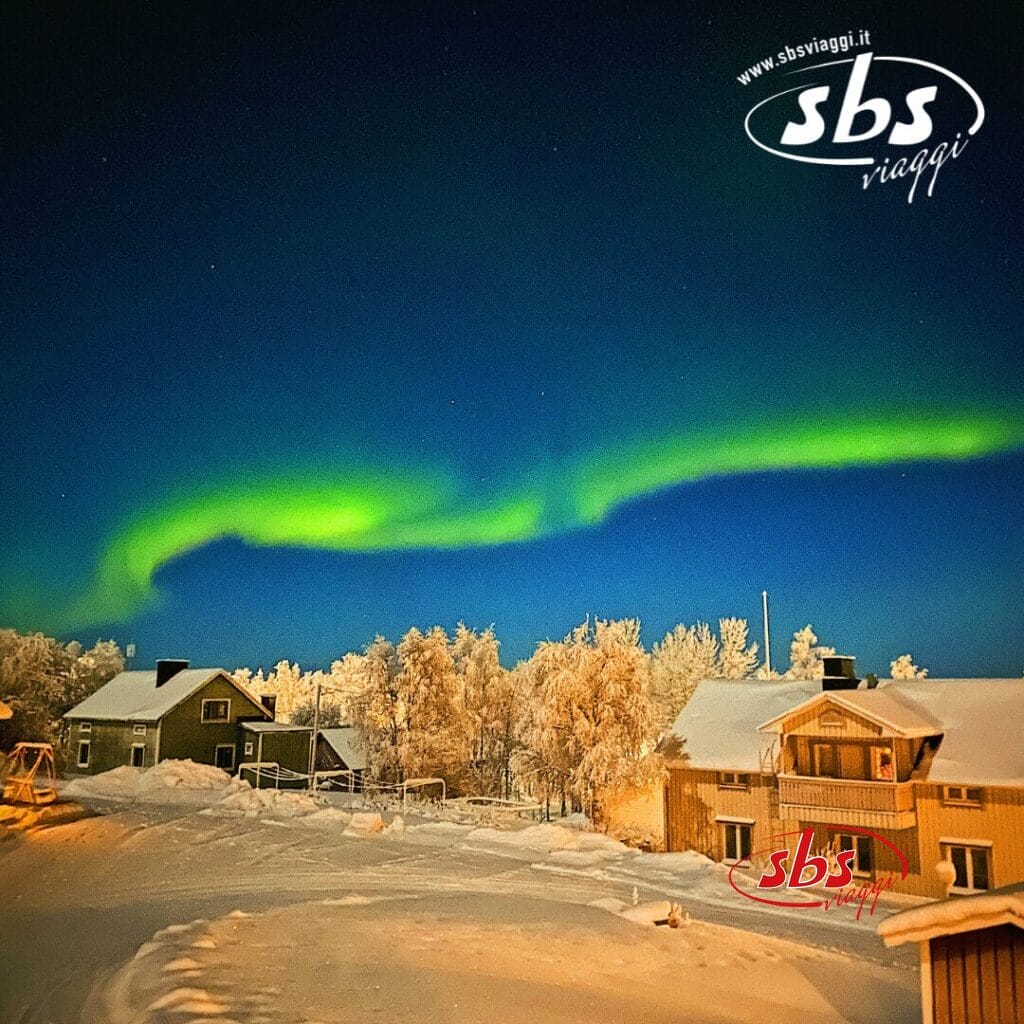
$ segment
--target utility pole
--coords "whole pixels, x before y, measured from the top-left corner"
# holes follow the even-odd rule
[[[311,737],[309,761],[309,788],[311,792],[315,787],[315,774],[316,752],[319,729],[321,700],[322,684],[318,682],[316,687],[313,729]]]
[[[771,664],[770,641],[769,620],[768,599],[767,590],[762,591],[763,615],[764,645],[766,674],[770,679],[772,669]]]

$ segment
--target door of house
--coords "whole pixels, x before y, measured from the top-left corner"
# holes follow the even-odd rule
[[[131,749],[131,766],[140,768],[144,766],[145,752],[145,746],[140,744],[134,744]]]
[[[217,745],[215,752],[215,766],[226,771],[231,771],[234,767],[235,749],[234,745]]]
[[[834,778],[838,776],[838,761],[836,747],[832,744],[814,744],[813,748],[814,760],[814,768],[816,776]]]

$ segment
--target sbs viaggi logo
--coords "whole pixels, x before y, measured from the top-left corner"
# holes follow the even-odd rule
[[[750,107],[743,122],[747,137],[758,147],[777,158],[811,164],[861,168],[862,187],[900,182],[906,184],[909,204],[921,190],[931,197],[944,164],[959,157],[983,123],[986,110],[975,88],[956,73],[935,63],[913,57],[881,55],[870,49],[870,32],[861,30],[790,46],[746,69],[736,79],[746,87],[780,71],[797,83],[773,92]],[[822,55],[838,55],[860,49],[865,51],[827,61],[814,60]],[[808,59],[813,63],[793,66]]]

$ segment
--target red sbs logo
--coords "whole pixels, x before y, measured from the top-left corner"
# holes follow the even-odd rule
[[[897,876],[892,874],[870,881],[858,881],[854,876],[855,849],[841,850],[828,857],[821,853],[812,853],[816,830],[809,828],[796,832],[783,833],[770,838],[772,842],[798,836],[796,843],[763,850],[740,859],[731,866],[728,877],[733,889],[746,898],[762,904],[793,909],[828,909],[853,904],[857,905],[856,916],[858,920],[866,904],[870,900],[869,914],[873,914],[881,893],[893,887]],[[910,871],[906,855],[890,839],[869,830],[852,826],[828,826],[828,831],[869,837],[892,851],[900,865],[899,879],[905,879]],[[768,860],[756,883],[756,892],[740,886],[734,876],[737,869],[750,865],[755,858]],[[758,892],[777,892],[784,889],[802,891],[812,889],[817,891],[802,899],[785,899],[759,895]],[[820,888],[826,891],[820,898],[814,898]]]

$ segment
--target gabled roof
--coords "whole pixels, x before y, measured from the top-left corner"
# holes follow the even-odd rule
[[[258,698],[251,694],[222,668],[197,668],[183,670],[170,677],[162,686],[156,687],[156,670],[122,672],[63,716],[68,719],[137,722],[154,722],[159,720],[215,677],[222,676],[268,718],[270,714],[262,706]]]
[[[1024,883],[1019,883],[985,893],[960,896],[909,909],[893,915],[882,922],[877,929],[887,946],[894,946],[909,942],[927,941],[933,938],[1007,924],[1024,929]]]
[[[323,729],[320,734],[324,740],[351,771],[363,770],[366,766],[365,754],[359,742],[357,731],[351,725],[333,728]]]
[[[758,727],[767,716],[788,711],[820,692],[820,681],[708,680],[701,682],[673,725],[670,734],[683,743],[682,755],[692,767],[750,772],[762,771],[776,740],[758,732]]]
[[[812,700],[826,697],[844,702],[856,713],[901,726],[904,735],[942,735],[928,771],[928,781],[943,784],[1024,786],[1024,679],[926,679],[922,680],[883,680],[875,690],[820,691],[820,682],[703,681],[674,724],[670,733],[680,742],[691,766],[713,770],[760,771],[768,744],[775,741],[757,728],[769,725]]]
[[[758,731],[767,732],[782,732],[785,722],[795,715],[802,714],[817,706],[829,704],[845,709],[877,725],[890,733],[907,738],[934,735],[942,732],[942,726],[919,708],[915,708],[898,689],[888,687],[880,690],[835,690],[818,692],[815,696],[761,724]]]

